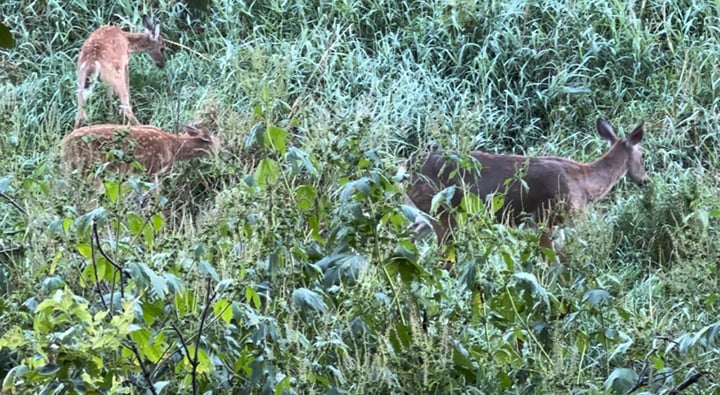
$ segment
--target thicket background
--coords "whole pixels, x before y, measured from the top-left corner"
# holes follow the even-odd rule
[[[720,324],[718,225],[720,3],[700,0],[596,1],[210,1],[205,10],[174,1],[99,1],[13,0],[0,3],[0,21],[11,30],[16,46],[0,51],[0,372],[3,393],[626,393],[718,393]],[[651,186],[641,190],[625,180],[567,231],[562,265],[548,265],[538,257],[536,232],[495,225],[485,213],[471,213],[453,251],[439,251],[433,238],[415,243],[406,229],[414,213],[403,205],[403,187],[395,176],[401,163],[429,143],[448,149],[557,155],[590,162],[607,148],[593,128],[598,116],[608,119],[621,135],[646,120],[644,149]],[[145,55],[134,56],[130,63],[131,99],[138,119],[173,132],[180,122],[202,121],[225,138],[225,150],[217,156],[180,163],[162,181],[161,195],[155,199],[144,179],[107,177],[103,191],[60,165],[58,142],[71,131],[76,111],[76,62],[80,46],[91,31],[108,22],[138,32],[143,12],[153,16],[170,42],[166,68],[159,71]],[[109,107],[100,88],[88,106],[90,123],[120,122],[115,100]],[[457,279],[440,268],[448,253],[455,255]]]

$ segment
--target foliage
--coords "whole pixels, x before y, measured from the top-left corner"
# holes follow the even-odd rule
[[[301,2],[184,1],[180,2],[78,1],[74,2],[13,0],[0,3],[0,332],[1,393],[578,393],[717,393],[719,313],[718,255],[719,77],[715,61],[720,52],[719,5],[713,2],[652,0],[643,2],[393,1],[312,0]],[[419,213],[404,204],[403,163],[429,147],[566,156],[589,162],[604,152],[592,126],[601,115],[623,132],[645,119],[649,126],[643,144],[651,185],[642,191],[621,181],[608,198],[566,229],[561,264],[546,264],[539,255],[538,232],[528,227],[510,228],[494,222],[483,201],[468,194],[456,213],[461,226],[451,245],[439,248],[432,238],[418,241],[407,228]],[[146,177],[114,174],[102,166],[86,175],[68,171],[59,159],[58,142],[72,129],[76,108],[76,57],[86,35],[106,22],[139,31],[144,12],[159,22],[168,43],[168,64],[160,71],[143,54],[130,57],[130,90],[135,114],[142,122],[177,131],[181,122],[202,122],[223,136],[226,148],[216,156],[177,163],[161,181],[160,194]],[[97,94],[88,104],[89,123],[120,123],[116,104]],[[437,207],[451,190],[434,197]]]

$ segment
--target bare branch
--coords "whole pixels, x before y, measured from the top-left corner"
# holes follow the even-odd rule
[[[28,216],[28,214],[26,210],[22,207],[14,200],[9,196],[3,192],[0,192],[0,196],[7,200],[9,204],[10,204],[22,213],[23,215]]]
[[[679,394],[683,390],[687,388],[691,385],[695,383],[701,378],[708,373],[703,371],[698,371],[690,376],[682,382],[673,388],[668,394],[673,395]]]

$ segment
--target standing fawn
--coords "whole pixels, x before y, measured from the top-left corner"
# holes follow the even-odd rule
[[[450,210],[458,208],[466,190],[483,198],[492,193],[504,194],[503,206],[496,214],[497,220],[515,226],[527,216],[546,225],[540,239],[541,246],[553,250],[553,244],[550,235],[553,225],[562,223],[565,216],[582,210],[608,193],[622,176],[628,174],[631,180],[642,187],[648,182],[644,168],[639,144],[643,138],[644,122],[637,126],[627,138],[618,138],[611,125],[599,118],[596,124],[599,135],[610,142],[611,148],[592,163],[580,163],[567,158],[546,156],[534,157],[494,154],[474,151],[469,154],[473,165],[467,169],[459,167],[456,161],[440,151],[430,152],[419,173],[412,176],[407,194],[416,207],[426,213],[430,214],[433,197],[436,193],[451,186],[457,187],[450,203],[450,207],[440,211],[433,227],[440,243],[444,242],[455,226],[455,221]]]
[[[155,185],[158,184],[159,175],[169,171],[176,161],[208,155],[217,152],[222,143],[220,138],[211,134],[206,127],[198,128],[185,124],[183,134],[176,135],[165,132],[156,127],[144,125],[129,126],[109,124],[103,124],[83,127],[75,130],[64,138],[61,143],[62,158],[72,168],[85,171],[93,164],[109,162],[108,169],[126,173],[133,170],[133,161],[140,163],[148,175],[154,176]],[[119,150],[123,152],[122,158],[114,160],[111,156]]]
[[[116,26],[108,25],[103,26],[94,31],[87,39],[81,49],[77,65],[78,75],[78,90],[77,94],[78,106],[75,128],[78,128],[86,116],[83,105],[92,93],[93,86],[98,76],[107,86],[108,99],[112,97],[113,92],[118,95],[120,101],[122,113],[128,118],[133,125],[139,125],[138,121],[134,115],[130,104],[129,81],[129,55],[136,52],[144,52],[148,54],[159,68],[163,68],[165,63],[165,50],[164,41],[160,34],[160,25],[154,25],[148,16],[144,15],[142,20],[146,31],[137,33],[125,32]]]

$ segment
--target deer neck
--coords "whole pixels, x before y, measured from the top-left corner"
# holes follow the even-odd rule
[[[129,45],[129,50],[131,53],[138,52],[142,48],[148,47],[147,42],[149,39],[146,33],[138,33],[126,32],[125,35],[128,41]]]
[[[173,151],[175,155],[175,160],[183,160],[205,155],[207,154],[209,148],[207,144],[196,137],[182,136],[178,136],[174,141]]]
[[[627,170],[628,153],[618,143],[614,145],[610,150],[597,160],[587,165],[587,170],[584,185],[587,202],[591,203],[601,198],[609,192],[619,180],[626,174]]]

